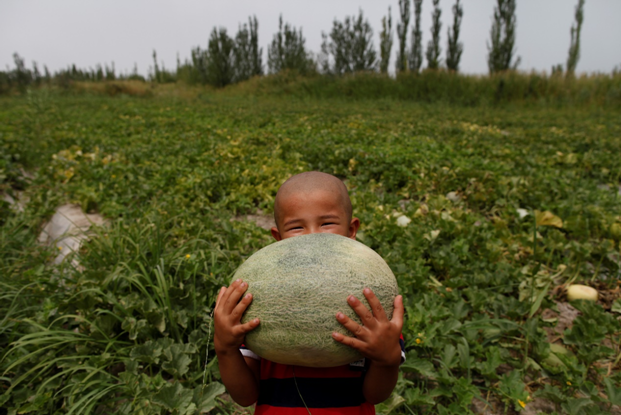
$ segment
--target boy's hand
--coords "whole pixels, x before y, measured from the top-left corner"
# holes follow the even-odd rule
[[[248,284],[238,279],[232,283],[230,287],[222,287],[218,295],[214,312],[214,344],[216,352],[221,353],[232,350],[237,350],[242,344],[246,334],[255,328],[259,325],[259,319],[255,319],[244,324],[241,323],[241,319],[246,309],[252,301],[252,294],[243,294],[247,290]]]
[[[402,296],[397,296],[394,301],[394,310],[392,320],[388,320],[386,313],[375,295],[369,288],[364,288],[363,293],[372,309],[368,310],[362,302],[352,295],[348,297],[347,301],[362,321],[363,325],[357,323],[340,312],[336,316],[338,321],[356,337],[349,337],[336,332],[331,335],[337,341],[358,350],[364,356],[380,366],[394,366],[399,365],[401,358],[401,348],[399,342],[402,329],[404,310]]]

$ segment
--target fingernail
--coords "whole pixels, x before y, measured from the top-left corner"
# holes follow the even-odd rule
[[[253,322],[256,324],[259,324],[259,319],[257,318],[256,320],[255,318]]]
[[[366,294],[368,294],[372,291],[368,288],[364,288],[363,292]]]
[[[336,319],[342,319],[344,318],[344,314],[340,312],[338,312],[336,317],[338,318]]]
[[[341,335],[339,333],[333,332],[332,335],[333,338],[337,340],[341,338],[340,337]]]
[[[246,300],[247,299],[250,299],[252,295],[249,293],[245,295]]]
[[[353,296],[349,296],[348,299],[349,302],[353,302],[355,301],[355,297]]]
[[[240,287],[244,288],[244,286],[245,288],[247,284],[244,282],[242,283],[241,283]]]

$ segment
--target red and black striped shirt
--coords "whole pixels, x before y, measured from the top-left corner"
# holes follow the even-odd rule
[[[313,415],[371,415],[376,413],[373,405],[367,402],[363,394],[363,385],[366,368],[364,359],[347,365],[329,368],[315,368],[280,364],[261,358],[248,349],[242,347],[242,355],[260,360],[260,382],[259,396],[256,406],[255,415],[276,415],[280,414],[295,415],[308,415],[307,406]],[[402,349],[402,362],[405,358],[403,337],[399,341]]]

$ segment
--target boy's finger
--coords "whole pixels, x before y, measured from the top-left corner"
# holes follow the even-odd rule
[[[363,337],[365,333],[364,327],[354,321],[342,313],[340,312],[336,314],[337,321],[341,324],[350,332],[357,338]]]
[[[342,333],[332,332],[332,338],[336,341],[340,343],[355,349],[363,353],[364,355],[364,348],[365,344],[361,341],[357,339],[348,336],[344,336]]]
[[[240,321],[245,311],[252,301],[252,294],[247,292],[231,312],[231,316],[234,322],[236,323]]]
[[[238,325],[236,326],[235,331],[235,335],[244,335],[249,332],[256,328],[260,323],[260,319],[256,318],[244,324]]]
[[[403,324],[404,312],[403,297],[399,294],[394,301],[394,307],[393,316],[391,322],[397,326],[401,331]]]
[[[366,288],[362,291],[369,304],[374,317],[379,321],[388,321],[387,316],[379,300],[370,288]]]
[[[226,287],[226,286],[221,288],[218,298],[217,302],[217,306],[219,310],[225,311],[227,302],[232,293],[234,289],[235,282],[233,282],[230,286]]]
[[[227,288],[225,287],[221,287],[218,294],[215,305],[214,309],[218,309],[221,299],[223,296]]]
[[[347,300],[350,306],[356,313],[362,321],[363,325],[370,328],[374,327],[377,323],[371,311],[366,308],[354,295],[350,295]]]
[[[238,303],[243,294],[247,290],[248,284],[238,279],[232,283],[227,291],[228,297],[223,299],[224,303],[224,311],[229,315]]]

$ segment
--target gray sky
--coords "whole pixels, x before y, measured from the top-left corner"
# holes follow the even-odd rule
[[[334,18],[341,20],[347,15],[357,14],[361,8],[374,29],[374,44],[378,49],[381,20],[391,5],[393,21],[393,57],[397,46],[395,31],[398,18],[398,0],[325,0],[303,1],[251,0],[99,0],[0,0],[0,68],[13,67],[13,53],[18,52],[31,68],[32,60],[54,71],[75,63],[80,69],[113,62],[118,72],[129,72],[137,64],[140,73],[146,74],[152,64],[152,50],[157,49],[158,57],[170,70],[175,67],[177,53],[184,60],[190,56],[191,49],[196,46],[206,47],[209,35],[214,26],[225,26],[231,35],[235,34],[240,23],[246,22],[249,16],[256,15],[259,22],[259,41],[263,49],[266,64],[267,47],[278,27],[278,17],[282,13],[285,21],[302,28],[309,48],[314,52],[319,52],[322,31],[329,32]],[[520,70],[550,71],[552,65],[566,62],[576,0],[517,0],[517,53],[522,59]],[[621,11],[621,0],[586,0],[581,46],[582,50],[577,72],[609,72],[617,65],[621,65],[621,26],[618,22]],[[486,48],[495,0],[463,0],[464,14],[461,31],[464,48],[460,68],[465,73],[487,73]],[[441,0],[443,57],[446,47],[446,29],[451,24],[453,0]],[[425,49],[430,36],[432,0],[424,0],[422,13],[423,45]]]

